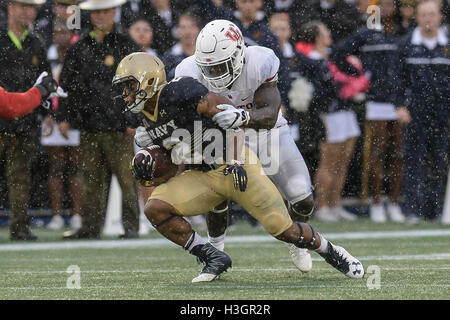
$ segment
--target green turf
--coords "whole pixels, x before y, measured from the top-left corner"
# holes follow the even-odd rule
[[[211,283],[191,284],[191,279],[197,275],[201,269],[193,257],[180,248],[172,246],[140,248],[88,249],[0,252],[0,299],[195,299],[247,299],[251,300],[270,299],[448,299],[450,295],[450,236],[436,236],[434,237],[356,240],[337,240],[332,242],[343,246],[356,257],[361,257],[365,268],[375,264],[381,271],[380,289],[369,290],[366,284],[371,275],[367,274],[364,279],[349,279],[324,262],[317,253],[313,253],[313,271],[302,275],[292,264],[287,250],[281,242],[245,243],[232,243],[225,248],[233,260],[233,267],[217,281]],[[357,222],[333,224],[314,223],[315,229],[327,233],[365,231],[450,229],[436,224],[424,224],[413,226],[394,224],[377,225],[363,219]],[[66,285],[69,275],[66,271],[70,265],[78,265],[81,271],[80,278],[81,289],[68,289]],[[265,235],[265,231],[255,231],[244,223],[239,223],[235,231],[229,231],[227,235],[242,235],[250,234]],[[40,237],[39,242],[60,241],[60,232],[52,232],[41,229],[34,229]],[[0,245],[9,244],[7,229],[0,229]],[[148,238],[162,238],[156,233],[152,233]],[[437,259],[428,256],[436,253]]]

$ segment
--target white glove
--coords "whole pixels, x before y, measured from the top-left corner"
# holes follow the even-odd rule
[[[244,110],[238,109],[231,105],[227,104],[222,104],[215,106],[219,109],[224,111],[218,113],[213,116],[212,119],[215,123],[223,129],[236,129],[243,125],[249,124],[250,117],[249,112]]]
[[[32,86],[35,86],[41,83],[43,78],[47,76],[49,74],[45,71],[41,73],[37,79],[34,85]]]
[[[154,144],[148,132],[147,132],[145,127],[141,126],[140,126],[136,128],[136,132],[134,138],[136,145],[140,147],[140,148],[144,148],[150,146]]]
[[[59,86],[58,85],[57,91],[50,94],[48,99],[55,98],[67,98],[68,96],[67,92],[66,92]]]

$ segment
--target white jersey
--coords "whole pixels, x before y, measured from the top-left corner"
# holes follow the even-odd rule
[[[240,108],[252,109],[254,106],[253,104],[254,94],[259,87],[264,83],[278,80],[278,71],[280,64],[279,59],[271,49],[259,46],[248,46],[245,52],[245,61],[241,75],[234,81],[230,90],[226,88],[220,90],[211,86],[202,75],[195,61],[195,55],[185,58],[176,68],[175,73],[175,77],[187,76],[196,79],[206,87],[209,91],[217,93],[229,99],[235,107]],[[280,109],[275,127],[280,127],[288,123],[282,114]]]
[[[260,130],[256,133],[257,139],[246,140],[247,146],[255,152],[260,160],[266,174],[274,183],[285,199],[293,204],[303,200],[313,192],[309,172],[302,156],[289,132],[289,128],[280,110],[275,127],[270,130]],[[265,82],[277,81],[280,61],[271,49],[259,46],[251,46],[246,49],[245,56],[245,61],[241,75],[233,84],[231,90],[225,89],[219,90],[209,85],[202,75],[193,56],[186,58],[176,67],[175,77],[188,76],[196,79],[212,92],[218,93],[232,101],[233,105],[239,108],[253,109],[254,92]],[[276,151],[271,148],[277,147]],[[249,135],[253,135],[252,131]]]

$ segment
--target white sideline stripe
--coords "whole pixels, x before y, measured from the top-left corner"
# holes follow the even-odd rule
[[[309,288],[318,288],[329,289],[336,288],[343,289],[342,285],[287,285],[229,285],[231,284],[223,285],[179,285],[175,286],[171,285],[155,285],[151,286],[151,290],[158,289],[175,289],[175,288],[188,290],[197,289],[206,289],[210,290],[215,289],[259,289],[257,290],[266,289],[286,289]],[[409,287],[432,288],[449,288],[450,284],[434,284],[412,283],[407,284],[382,284],[382,288],[389,287],[397,288],[400,287]],[[141,289],[148,290],[150,287],[140,286],[129,286],[114,285],[110,286],[81,286],[81,290],[115,289]],[[39,290],[71,290],[66,287],[0,287],[0,291],[7,290],[30,290],[34,291]],[[346,286],[346,288],[367,288],[367,285],[353,285]]]
[[[69,240],[62,242],[32,243],[10,244],[4,244],[0,245],[0,252],[28,251],[43,250],[86,249],[102,249],[125,248],[156,247],[160,247],[177,246],[166,239],[131,239],[129,240]],[[406,238],[415,238],[420,239],[424,237],[450,236],[450,229],[434,229],[430,230],[385,231],[365,232],[322,233],[328,240],[343,240],[366,239]],[[268,235],[251,235],[247,236],[227,236],[225,241],[226,245],[234,243],[247,243],[254,242],[258,243],[269,242],[281,242],[276,239]]]
[[[108,274],[149,273],[169,273],[186,271],[191,270],[196,270],[199,268],[191,267],[189,268],[176,268],[168,270],[169,269],[157,269],[125,270],[81,270],[81,274]],[[232,268],[233,273],[238,272],[289,272],[291,271],[296,272],[299,270],[295,267],[277,268],[256,268],[236,267]],[[386,267],[380,266],[380,269],[386,271],[392,270],[401,271],[415,271],[450,270],[450,267],[446,266],[440,267]],[[5,274],[21,275],[32,274],[67,274],[67,270],[16,270],[14,271],[6,271]],[[324,271],[336,272],[331,267],[327,268],[322,268],[314,267],[314,271],[326,272]],[[405,258],[401,260],[409,260],[404,256],[396,256]],[[319,260],[324,262],[324,260],[316,259],[312,260]],[[364,260],[362,256],[359,260]],[[433,254],[429,256],[434,256],[437,254]],[[450,254],[447,255],[450,259]]]

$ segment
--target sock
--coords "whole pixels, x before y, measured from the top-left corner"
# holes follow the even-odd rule
[[[328,252],[327,248],[328,246],[328,240],[327,240],[320,234],[319,234],[321,242],[321,244],[318,248],[313,251],[316,251],[318,253],[323,253],[323,254]]]
[[[224,243],[226,232],[225,233],[217,237],[210,237],[208,234],[208,241],[217,249],[221,251],[224,251]]]
[[[184,249],[189,251],[192,254],[197,256],[199,251],[204,244],[206,244],[206,241],[198,234],[194,231],[193,232],[191,236],[184,247]]]

